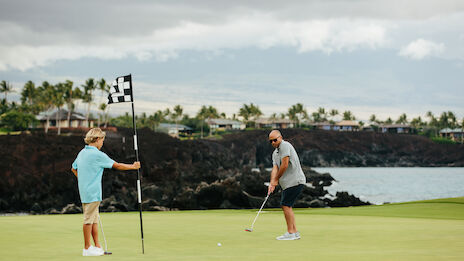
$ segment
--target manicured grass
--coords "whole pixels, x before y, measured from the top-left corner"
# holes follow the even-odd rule
[[[80,260],[84,259],[127,260],[320,260],[409,260],[464,260],[464,198],[456,198],[376,206],[324,209],[296,209],[297,226],[302,235],[302,240],[282,242],[274,239],[286,230],[282,212],[277,209],[267,209],[259,218],[252,233],[243,230],[251,224],[257,210],[227,210],[160,212],[144,212],[145,256],[141,252],[140,231],[138,213],[105,213],[101,214],[106,236],[112,256],[85,258],[81,256],[82,246],[82,215],[0,216],[0,260]],[[221,247],[216,246],[218,242],[222,243]],[[103,244],[103,239],[100,233],[100,240]]]

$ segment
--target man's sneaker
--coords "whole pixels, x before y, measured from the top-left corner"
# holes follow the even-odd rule
[[[105,253],[100,252],[96,247],[91,246],[87,249],[83,249],[83,256],[101,256]]]
[[[301,233],[297,231],[295,234],[295,235],[297,238],[298,239],[302,238],[301,237],[300,234]]]
[[[299,233],[298,232],[296,233],[289,233],[287,232],[281,236],[275,238],[278,240],[296,240],[300,239]]]

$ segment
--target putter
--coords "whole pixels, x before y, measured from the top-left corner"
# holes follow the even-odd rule
[[[253,228],[256,221],[260,213],[268,199],[270,194],[267,194],[267,195],[262,205],[257,214],[257,215],[254,220],[251,226],[251,228],[246,228],[245,231],[249,232],[253,232]]]
[[[98,217],[100,225],[100,226],[102,233],[104,239],[105,247],[104,255],[111,255],[112,253],[113,252],[108,252],[107,245],[107,243],[105,235],[103,229],[102,223],[99,215]]]

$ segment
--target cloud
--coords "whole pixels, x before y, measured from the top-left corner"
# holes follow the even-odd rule
[[[443,53],[445,49],[445,45],[442,43],[437,43],[419,38],[401,49],[399,53],[400,56],[404,56],[416,60],[421,60],[429,56],[435,56]]]
[[[59,60],[76,60],[82,58],[117,59],[133,57],[141,61],[149,60],[153,57],[159,61],[165,61],[177,58],[180,52],[193,50],[197,51],[214,52],[226,49],[235,49],[252,47],[265,48],[284,46],[296,48],[299,52],[322,51],[326,53],[348,51],[354,50],[358,48],[376,48],[381,46],[387,41],[386,34],[388,24],[369,20],[336,19],[328,20],[310,20],[297,22],[281,21],[272,16],[263,14],[258,14],[249,16],[236,17],[219,24],[212,24],[184,21],[172,27],[156,29],[147,34],[133,35],[128,37],[123,34],[101,36],[99,41],[93,40],[88,43],[70,42],[75,36],[58,33],[47,33],[47,40],[29,28],[4,23],[0,24],[0,28],[11,28],[2,32],[2,38],[7,39],[11,42],[22,42],[22,44],[10,44],[6,42],[0,45],[0,70],[11,68],[23,71],[38,66],[43,66]],[[20,40],[32,37],[42,43],[36,46],[34,42]]]
[[[434,29],[428,39],[443,39],[443,35],[435,35],[453,28],[458,32],[464,18],[464,2],[456,0],[430,1],[413,0],[405,2],[400,0],[345,1],[316,1],[290,0],[283,6],[281,1],[271,0],[264,2],[239,0],[231,2],[221,2],[206,0],[195,1],[195,5],[188,1],[167,2],[149,1],[126,2],[119,0],[106,0],[98,1],[84,0],[68,3],[58,0],[50,0],[45,3],[27,0],[0,1],[0,71],[17,70],[23,71],[36,67],[46,66],[60,60],[77,60],[83,58],[113,59],[134,58],[140,61],[156,60],[161,62],[179,58],[183,51],[220,52],[230,49],[252,48],[290,47],[301,53],[319,51],[329,54],[336,52],[348,52],[360,49],[401,48],[394,44],[402,41],[393,37],[418,34],[414,24],[421,28]],[[436,46],[412,47],[403,47],[400,54],[415,59],[421,59],[429,55],[437,54]],[[452,45],[452,41],[446,41],[447,49],[443,56],[452,57],[464,57],[461,44]],[[431,52],[410,51],[414,49],[436,50]],[[456,36],[454,30],[446,34]],[[82,13],[87,15],[82,20]]]

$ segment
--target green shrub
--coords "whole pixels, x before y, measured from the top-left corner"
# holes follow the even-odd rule
[[[432,137],[431,140],[437,143],[442,144],[458,144],[458,143],[452,140],[447,138],[437,137]]]
[[[12,131],[18,131],[25,130],[29,128],[34,127],[37,123],[38,122],[35,117],[34,115],[27,113],[20,112],[15,110],[10,110],[0,116],[0,127],[7,130]]]

